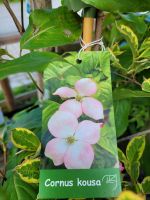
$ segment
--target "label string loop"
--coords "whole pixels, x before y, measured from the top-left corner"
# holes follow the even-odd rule
[[[86,44],[85,43],[83,39],[81,38],[80,37],[80,42],[81,48],[78,53],[77,60],[80,61],[81,61],[80,57],[81,53],[82,52],[88,48],[89,47],[91,47],[95,45],[100,45],[101,46],[101,50],[104,51],[105,51],[105,46],[103,42],[103,37],[99,39]]]

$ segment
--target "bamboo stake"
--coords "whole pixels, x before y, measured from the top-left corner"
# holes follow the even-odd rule
[[[85,43],[86,44],[92,42],[93,38],[93,29],[94,23],[94,19],[95,18],[85,17],[83,21],[83,40]],[[89,47],[84,51],[90,51],[91,49],[91,47]]]
[[[94,23],[95,11],[97,11],[93,8],[89,8],[84,10],[85,14],[84,12],[83,27],[83,40],[85,43],[86,44],[92,42],[93,38]],[[90,47],[86,49],[86,51],[90,51],[91,49],[91,47]]]

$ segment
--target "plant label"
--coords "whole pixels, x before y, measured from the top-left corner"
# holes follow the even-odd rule
[[[42,165],[40,173],[40,179],[39,198],[43,199],[58,198],[98,198],[102,197],[106,198],[115,197],[121,192],[120,173],[117,152],[116,134],[115,127],[114,114],[112,96],[112,91],[109,54],[106,50],[102,52],[83,52],[81,55],[81,62],[76,62],[77,53],[72,53],[62,61],[55,61],[51,63],[44,72],[45,90],[45,105],[43,108],[43,154]]]

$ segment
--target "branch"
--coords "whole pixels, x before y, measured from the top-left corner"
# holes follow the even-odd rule
[[[104,19],[104,15],[102,11],[98,10],[97,13],[96,21],[95,36],[95,40],[97,40],[101,38],[102,30],[102,24]],[[95,45],[95,48],[94,46],[93,50],[98,51],[99,49],[99,45]]]
[[[22,30],[23,34],[25,32],[24,23],[24,7],[23,2],[24,4],[23,0],[21,0],[21,20]]]
[[[119,72],[112,72],[115,74],[131,82],[136,84],[137,85],[141,87],[141,84],[135,79],[133,79],[118,73]]]
[[[3,2],[5,6],[12,18],[18,30],[21,35],[23,34],[22,27],[19,21],[11,8],[8,0],[3,0]]]
[[[140,136],[144,136],[148,134],[150,134],[150,129],[140,132],[137,133],[126,137],[122,138],[118,140],[117,139],[117,143],[120,143],[127,140],[130,140],[135,137]]]

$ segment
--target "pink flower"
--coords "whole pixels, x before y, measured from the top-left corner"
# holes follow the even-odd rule
[[[92,79],[88,78],[84,78],[79,80],[75,83],[75,89],[74,89],[67,87],[61,87],[56,90],[54,94],[54,95],[58,95],[62,98],[73,98],[75,99],[70,99],[66,101],[62,104],[60,106],[60,111],[68,111],[74,114],[77,118],[81,116],[83,113],[88,116],[96,120],[102,119],[104,118],[103,109],[102,103],[92,97],[91,96],[96,93],[97,89],[97,85],[96,84]]]
[[[50,119],[48,123],[48,128],[51,133],[55,138],[49,141],[46,146],[45,151],[45,156],[48,157],[53,160],[55,167],[64,163],[65,167],[69,169],[86,169],[90,168],[94,159],[94,151],[92,145],[93,144],[97,143],[100,137],[100,128],[99,123],[95,123],[91,121],[87,120],[78,123],[76,116],[71,113],[62,111],[57,111]]]

